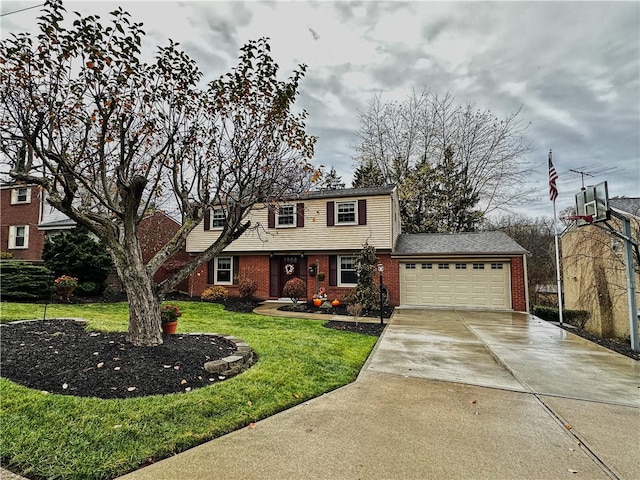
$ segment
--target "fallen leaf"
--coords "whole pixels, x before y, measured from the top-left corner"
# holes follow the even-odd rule
[[[65,382],[62,386],[63,389],[67,389],[68,388],[68,384],[66,383]]]
[[[191,387],[186,387],[188,388],[185,388],[186,393],[187,392],[191,391]]]
[[[99,368],[102,368],[104,366],[104,362],[101,362],[97,364],[98,369]]]
[[[186,384],[188,382],[184,379],[182,379],[181,382],[182,385]]]
[[[115,369],[117,371],[121,369],[121,367],[117,366],[119,367],[114,367],[114,371]]]
[[[475,399],[471,401],[472,404],[476,404],[477,402]]]
[[[294,398],[298,399],[299,398],[300,398],[298,394],[297,393],[293,393]]]
[[[116,424],[118,425],[114,425],[113,428],[116,429],[120,428],[123,426],[120,424]]]
[[[578,473],[578,472],[577,470],[569,469],[567,470],[571,473]]]
[[[567,430],[571,430],[572,428],[573,427],[569,424],[566,424],[565,427]]]
[[[129,387],[126,389],[130,392],[135,391],[136,389],[135,385],[134,387]]]
[[[252,406],[252,402],[249,400],[247,403],[248,406]]]
[[[173,367],[175,370],[179,370],[181,368],[179,366],[175,366]]]
[[[252,422],[248,425],[248,429],[254,429],[255,427],[255,423]]]

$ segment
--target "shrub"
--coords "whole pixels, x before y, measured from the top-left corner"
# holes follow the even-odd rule
[[[251,299],[257,290],[258,288],[258,282],[252,279],[253,273],[253,269],[243,268],[238,276],[238,287],[239,293],[241,297],[247,299]]]
[[[164,323],[177,322],[178,318],[182,316],[182,313],[178,306],[168,304],[161,307],[161,322]]]
[[[563,310],[563,318],[566,322],[583,329],[590,317],[590,313],[588,311],[578,310]],[[559,322],[559,308],[536,305],[533,310],[534,315],[546,321]]]
[[[221,286],[211,286],[204,290],[201,296],[201,301],[212,302],[223,302],[227,300],[228,296],[228,291],[225,287]]]
[[[22,301],[38,300],[49,299],[53,291],[53,274],[50,270],[43,266],[21,261],[3,261],[0,268],[0,295],[3,300]]]
[[[83,282],[79,283],[75,293],[80,296],[96,296],[101,294],[105,292],[104,286],[99,284],[95,282],[91,282],[87,281],[88,282]]]
[[[306,297],[307,289],[307,285],[303,280],[298,277],[294,277],[285,283],[283,290],[283,294],[291,299],[295,305],[298,301],[301,297]]]

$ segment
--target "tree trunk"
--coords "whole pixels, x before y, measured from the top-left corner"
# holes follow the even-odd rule
[[[134,236],[127,243],[126,238],[124,248],[112,255],[120,279],[127,294],[129,309],[129,319],[127,340],[136,346],[156,346],[163,343],[162,336],[160,310],[161,302],[156,292],[152,276],[145,270],[138,239]]]

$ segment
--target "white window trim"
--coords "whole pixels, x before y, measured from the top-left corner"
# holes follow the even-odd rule
[[[29,187],[20,187],[12,189],[11,194],[11,203],[12,205],[19,204],[27,204],[31,203],[31,188]],[[21,189],[26,190],[26,200],[22,201],[18,201],[18,193]]]
[[[275,219],[275,228],[295,228],[297,225],[297,207],[295,204],[291,205],[287,204],[288,205],[282,205],[277,209]],[[283,207],[291,208],[292,210],[293,223],[289,224],[280,224],[280,216],[281,218],[280,212]],[[292,215],[281,215],[288,217]]]
[[[9,230],[8,249],[21,250],[28,249],[29,239],[29,225],[13,225],[9,226]],[[24,236],[25,240],[23,246],[16,246],[17,230],[20,227],[24,227]]]
[[[214,221],[217,220],[226,220],[226,217],[224,209],[220,208],[213,208],[211,211],[210,224],[211,222],[210,229],[213,230],[221,230],[225,227],[221,226],[214,226]],[[222,212],[222,218],[215,218],[215,216],[217,212]]]
[[[233,256],[221,256],[219,257],[214,257],[214,285],[232,285],[233,283],[234,274],[233,267],[234,269],[233,260]],[[228,259],[230,263],[230,280],[226,282],[220,282],[216,279],[218,279],[218,259]]]
[[[342,267],[342,258],[352,258],[357,259],[357,255],[339,255],[337,259],[337,277],[338,283],[337,281],[339,287],[353,287],[357,285],[357,281],[354,283],[343,283],[341,274],[343,270]],[[352,271],[351,269],[346,271]],[[356,271],[354,267],[354,271]]]
[[[335,201],[335,210],[334,214],[335,220],[334,225],[358,225],[358,203],[355,199],[351,201]],[[350,222],[341,222],[339,219],[339,205],[343,204],[352,204],[354,208],[354,221]]]

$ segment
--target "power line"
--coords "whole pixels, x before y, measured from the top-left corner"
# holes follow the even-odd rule
[[[40,4],[29,7],[27,7],[17,10],[0,14],[0,17],[2,17],[13,14],[21,12],[35,8],[41,7],[41,6],[45,5],[44,3],[42,4]]]

